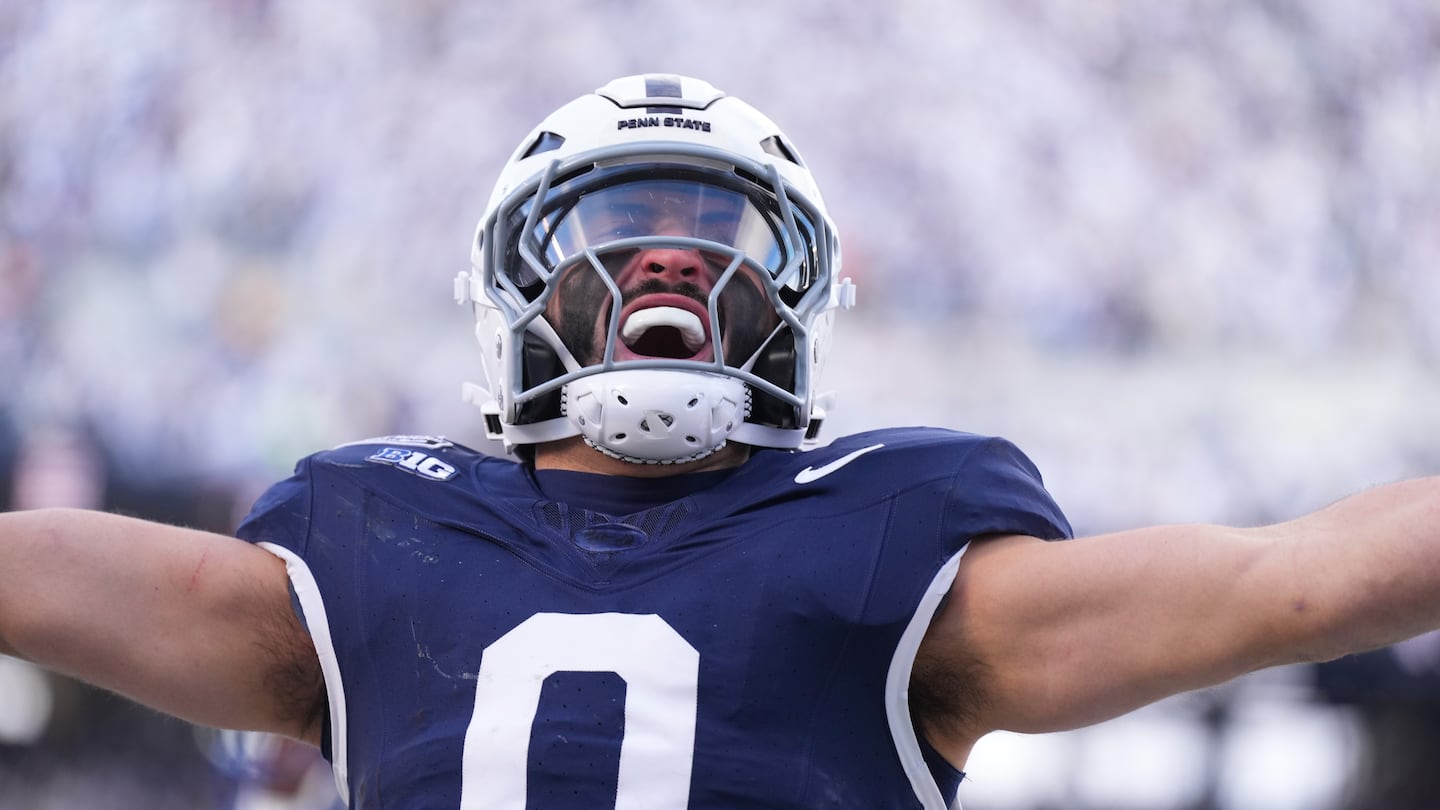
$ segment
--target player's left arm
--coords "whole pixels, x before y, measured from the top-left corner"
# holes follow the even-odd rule
[[[965,690],[965,704],[947,715],[919,718],[933,742],[954,761],[963,762],[971,744],[990,730],[1048,732],[1101,722],[1172,694],[1218,683],[1267,666],[1324,660],[1379,647],[1440,626],[1440,476],[1377,487],[1290,522],[1248,529],[1203,525],[1154,527],[1052,544],[1018,536],[975,541],[963,559],[948,601],[932,625],[917,661],[917,673],[930,673],[930,684],[949,682]]]

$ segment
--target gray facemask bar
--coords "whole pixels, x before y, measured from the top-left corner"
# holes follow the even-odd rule
[[[803,411],[811,397],[814,346],[810,323],[831,305],[834,234],[827,220],[817,207],[785,184],[777,169],[718,149],[698,145],[639,143],[593,150],[551,163],[539,176],[509,193],[481,228],[484,295],[499,308],[509,326],[508,391],[496,392],[507,421],[513,421],[521,405],[583,377],[621,368],[644,368],[701,371],[733,376],[795,408],[802,426],[809,417]],[[728,245],[688,237],[631,237],[591,247],[552,268],[537,253],[534,238],[553,180],[579,170],[632,163],[735,169],[769,180],[789,251],[788,260],[774,277],[762,265]],[[621,295],[599,258],[599,253],[655,245],[695,248],[734,257],[711,292],[708,307],[716,350],[714,362],[657,358],[617,362],[613,360]],[[524,390],[520,374],[525,333],[537,335],[555,350],[568,367],[579,366],[547,325],[534,323],[543,315],[555,281],[578,262],[589,262],[610,290],[612,307],[603,362],[559,375]],[[718,295],[743,265],[759,279],[782,325],[788,325],[795,340],[795,391],[789,391],[750,372],[754,356],[740,366],[728,365],[719,341]],[[498,271],[511,245],[507,226],[514,212],[533,199],[514,252],[546,288],[531,301],[506,273]],[[815,251],[815,278],[793,308],[780,299],[781,290],[802,273],[810,256],[807,245]],[[815,230],[814,245],[804,238],[795,216],[795,207],[803,211]]]
[[[551,274],[556,278],[561,278],[579,264],[588,264],[605,284],[611,300],[604,355],[600,365],[583,368],[572,378],[622,367],[629,369],[656,368],[673,368],[700,369],[739,377],[749,382],[752,376],[747,373],[770,340],[780,331],[780,325],[761,341],[761,348],[738,366],[727,364],[719,319],[719,299],[739,269],[745,267],[760,278],[772,307],[788,309],[778,297],[778,286],[769,277],[769,271],[759,267],[741,252],[732,248],[725,251],[732,254],[729,264],[717,279],[707,298],[707,313],[716,357],[710,362],[658,358],[615,361],[613,357],[617,342],[623,305],[622,292],[604,266],[597,248],[586,248],[577,256],[556,265]],[[717,253],[717,243],[691,237],[659,237],[647,236],[613,240],[603,244],[604,252],[618,253],[660,245]],[[557,350],[567,368],[580,367],[579,363],[563,345]],[[534,387],[527,397],[541,396],[559,386],[553,381]],[[800,329],[799,324],[782,312],[782,323]],[[548,285],[542,298],[549,299],[551,289]],[[763,379],[753,378],[756,385],[767,385]],[[790,395],[777,388],[777,395]]]

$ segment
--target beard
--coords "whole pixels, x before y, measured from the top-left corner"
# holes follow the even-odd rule
[[[588,268],[574,270],[560,282],[558,291],[561,295],[562,307],[554,326],[563,343],[581,365],[591,365],[599,362],[602,357],[596,351],[596,326],[601,309],[608,306],[610,298],[607,287],[599,275]]]

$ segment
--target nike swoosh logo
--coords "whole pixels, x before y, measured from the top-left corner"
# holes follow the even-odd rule
[[[818,468],[808,466],[796,474],[794,479],[797,484],[807,484],[833,473],[865,454],[883,447],[884,443],[877,444],[862,448],[852,452]]]

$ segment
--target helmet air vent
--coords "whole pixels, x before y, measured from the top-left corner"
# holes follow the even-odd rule
[[[763,139],[760,143],[761,148],[767,153],[803,167],[804,163],[799,157],[797,152],[792,148],[777,134]]]
[[[542,131],[528,149],[524,151],[521,159],[528,158],[538,154],[559,149],[565,141],[564,137],[550,131]]]

